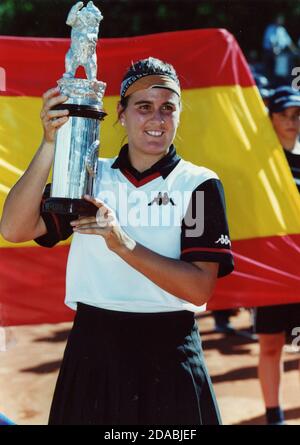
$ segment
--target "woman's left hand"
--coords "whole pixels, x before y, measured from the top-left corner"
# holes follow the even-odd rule
[[[82,216],[70,223],[73,228],[74,233],[98,235],[102,236],[104,238],[108,248],[116,253],[120,250],[126,249],[133,250],[136,244],[124,231],[121,227],[113,210],[108,207],[104,202],[85,194],[84,199],[93,204],[98,208],[97,212],[95,216]]]

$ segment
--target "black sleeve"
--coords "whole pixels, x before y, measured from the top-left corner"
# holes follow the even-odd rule
[[[232,272],[234,267],[233,257],[231,249],[231,244],[226,216],[226,212],[224,192],[221,181],[217,179],[209,179],[199,186],[193,191],[185,217],[182,221],[181,240],[181,260],[189,262],[199,261],[208,262],[219,262],[219,270],[218,277],[224,276]]]
[[[52,247],[60,241],[66,239],[73,234],[73,230],[71,226],[70,227],[70,222],[76,219],[76,215],[69,216],[50,212],[43,212],[42,208],[44,202],[50,195],[51,184],[47,184],[44,191],[41,203],[40,210],[41,215],[45,223],[47,229],[47,233],[33,240],[38,244],[44,247]]]

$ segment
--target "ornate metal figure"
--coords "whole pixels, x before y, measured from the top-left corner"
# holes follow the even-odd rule
[[[71,36],[71,45],[70,49],[66,55],[65,63],[66,71],[63,77],[70,78],[74,77],[76,71],[79,66],[83,66],[85,70],[87,78],[90,80],[95,80],[97,73],[97,64],[96,47],[99,29],[99,25],[103,17],[99,9],[94,5],[92,1],[89,1],[86,7],[83,7],[83,2],[76,3],[70,10],[66,23],[72,27]]]

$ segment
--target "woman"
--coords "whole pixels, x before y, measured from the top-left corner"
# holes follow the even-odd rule
[[[74,219],[48,214],[40,214],[40,203],[53,158],[55,133],[68,119],[68,112],[50,110],[55,105],[63,102],[68,98],[58,95],[58,89],[46,91],[41,116],[44,129],[44,139],[29,168],[11,191],[6,202],[1,229],[4,237],[16,242],[34,238],[41,245],[50,247],[74,233],[68,260],[66,284],[66,304],[78,311],[69,337],[52,404],[49,424],[220,424],[220,417],[202,355],[198,330],[193,314],[210,299],[217,277],[231,273],[233,267],[222,186],[216,174],[208,169],[186,162],[177,155],[173,142],[179,122],[181,107],[180,85],[174,67],[157,59],[149,58],[133,64],[124,77],[121,87],[121,97],[118,107],[118,120],[127,131],[128,141],[116,159],[100,159],[96,187],[96,198],[84,196],[98,208],[96,217],[79,217]],[[19,218],[18,211],[24,202],[29,203]],[[44,197],[50,192],[46,186]]]

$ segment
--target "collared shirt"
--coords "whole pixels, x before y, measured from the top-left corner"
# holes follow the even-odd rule
[[[138,186],[150,181],[157,177],[161,176],[165,179],[178,163],[180,160],[180,156],[176,154],[176,150],[173,144],[171,145],[167,154],[161,159],[148,169],[142,172],[140,172],[133,167],[130,162],[128,152],[128,144],[122,147],[118,156],[111,166],[115,169],[119,168],[122,173],[129,179],[134,182]]]
[[[175,147],[171,146],[167,154],[149,169],[141,173],[134,169],[129,160],[128,147],[124,146],[116,159],[99,159],[97,177],[94,186],[95,196],[106,202],[108,206],[114,210],[121,226],[127,234],[140,244],[163,256],[188,262],[205,261],[219,263],[219,277],[225,276],[233,270],[233,260],[226,216],[224,194],[222,184],[215,173],[204,167],[199,167],[180,158],[176,153]],[[197,311],[205,309],[191,304],[166,292],[133,268],[107,248],[105,241],[101,236],[74,233],[68,260],[67,277],[66,304],[75,309],[77,301],[107,309],[134,312],[163,312],[181,310]],[[41,213],[49,233],[35,240],[39,244],[49,248],[72,233],[68,226],[70,218],[59,215]],[[58,224],[52,223],[55,217]]]

